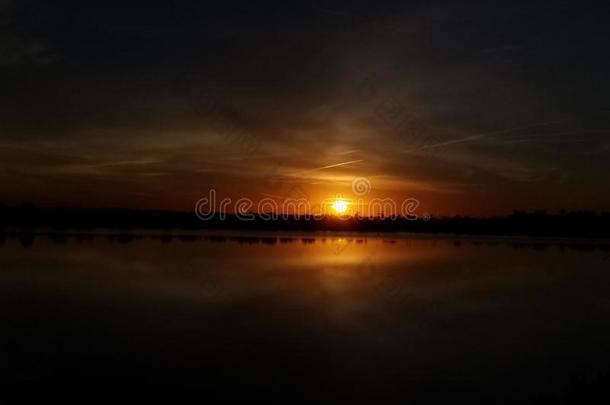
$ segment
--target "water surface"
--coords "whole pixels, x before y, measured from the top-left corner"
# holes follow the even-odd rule
[[[199,391],[208,399],[229,399],[244,396],[330,398],[379,400],[397,397],[414,403],[466,399],[477,402],[525,403],[567,401],[604,393],[610,369],[610,277],[607,249],[592,244],[544,243],[529,241],[342,236],[264,235],[173,236],[165,235],[143,237],[98,235],[10,237],[0,241],[0,344],[2,384],[10,389],[71,391],[76,386],[113,392],[121,387],[150,393],[160,389]]]

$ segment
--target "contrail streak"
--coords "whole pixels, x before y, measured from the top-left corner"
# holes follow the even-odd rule
[[[525,126],[508,129],[504,130],[500,130],[479,134],[438,143],[423,146],[417,149],[403,150],[402,153],[416,152],[416,151],[440,147],[461,143],[467,142],[491,136],[514,132],[541,126],[551,125],[562,121],[550,121],[548,122],[542,122]]]
[[[364,161],[361,159],[359,160],[355,160],[339,163],[325,166],[317,168],[312,169],[305,172],[310,172],[328,169],[331,168],[343,166],[351,164],[358,163]]]

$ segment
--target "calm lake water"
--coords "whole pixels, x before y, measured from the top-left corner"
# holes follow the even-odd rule
[[[610,263],[607,249],[592,244],[536,243],[527,241],[343,236],[290,236],[120,237],[82,235],[71,237],[9,237],[0,240],[0,368],[3,387],[26,392],[34,390],[72,391],[76,387],[108,392],[124,388],[152,393],[157,390],[200,391],[202,400],[244,397],[379,400],[393,398],[419,403],[464,399],[477,403],[555,403],[559,400],[579,402],[606,392],[610,378]]]

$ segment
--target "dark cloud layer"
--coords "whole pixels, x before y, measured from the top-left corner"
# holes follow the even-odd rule
[[[572,2],[403,2],[231,2],[227,3],[116,1],[5,1],[0,2],[0,69],[3,92],[0,101],[0,198],[10,203],[32,200],[44,204],[189,208],[208,187],[215,187],[229,195],[257,198],[273,191],[266,180],[272,175],[306,188],[315,199],[349,191],[350,178],[370,177],[376,196],[417,197],[430,212],[493,213],[518,208],[610,209],[610,194],[604,176],[609,168],[610,58],[607,45],[609,8]]]

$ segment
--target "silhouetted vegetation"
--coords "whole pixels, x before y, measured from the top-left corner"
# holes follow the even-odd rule
[[[217,216],[207,221],[200,220],[192,212],[147,211],[116,209],[38,208],[32,205],[26,205],[19,207],[10,207],[0,206],[0,236],[6,230],[30,231],[43,229],[53,231],[78,230],[80,238],[87,239],[86,229],[141,230],[157,229],[162,230],[249,230],[272,231],[338,231],[361,232],[398,232],[466,235],[494,235],[585,238],[610,238],[610,213],[598,213],[585,211],[551,214],[540,210],[532,212],[516,211],[509,216],[481,218],[457,216],[453,217],[435,217],[415,220],[404,218],[393,219],[380,217],[367,218],[359,217],[340,218],[331,216],[320,218],[292,217],[267,220],[255,215],[253,220],[246,221],[228,213],[224,218]],[[126,243],[131,236],[123,235],[118,237],[117,242]],[[158,237],[164,242],[171,242],[172,236],[162,235]]]

